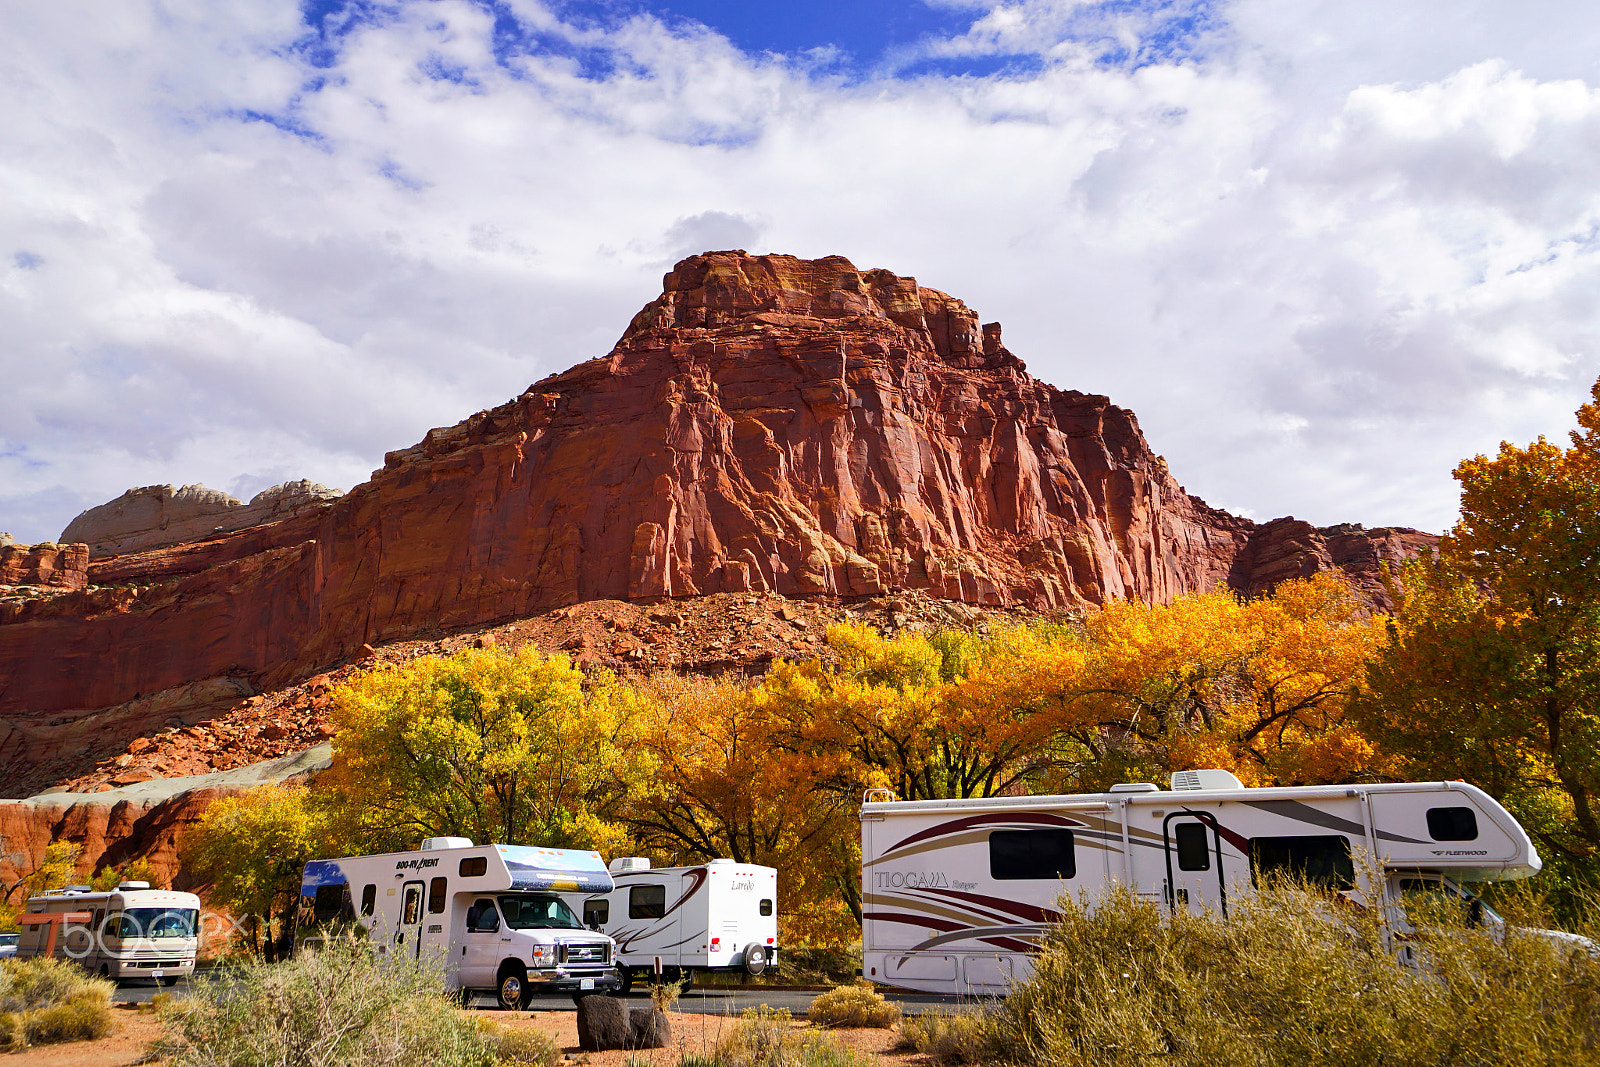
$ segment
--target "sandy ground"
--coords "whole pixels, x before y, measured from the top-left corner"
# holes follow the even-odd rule
[[[673,1043],[669,1049],[583,1053],[578,1046],[575,1012],[483,1013],[499,1023],[519,1029],[543,1029],[555,1036],[564,1063],[592,1067],[620,1067],[626,1061],[670,1067],[678,1063],[684,1053],[710,1053],[735,1020],[727,1017],[669,1012]],[[142,1061],[147,1046],[163,1033],[153,1014],[120,1007],[114,1012],[118,1029],[103,1040],[41,1047],[0,1056],[0,1067],[129,1067]],[[892,1030],[836,1030],[831,1033],[856,1050],[876,1058],[880,1067],[919,1067],[925,1060],[916,1054],[889,1052],[897,1036]]]

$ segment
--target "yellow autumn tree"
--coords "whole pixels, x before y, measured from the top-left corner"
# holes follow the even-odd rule
[[[1179,597],[1168,606],[1115,601],[1085,619],[1080,627],[1058,628],[1035,640],[1012,640],[1010,650],[966,684],[1002,694],[1008,703],[1033,706],[1054,731],[1055,748],[1037,787],[1067,791],[1103,788],[1119,780],[1160,777],[1173,770],[1215,766],[1231,770],[1248,784],[1338,782],[1378,773],[1382,756],[1350,723],[1349,703],[1369,657],[1383,642],[1384,626],[1337,576],[1322,574],[1280,584],[1271,596],[1245,601],[1225,590]]]
[[[305,861],[321,856],[341,854],[343,842],[336,836],[334,814],[321,797],[302,785],[264,784],[237,796],[224,797],[212,803],[183,837],[179,859],[188,874],[212,885],[206,896],[211,907],[233,914],[244,926],[251,950],[271,960],[283,954],[285,934],[291,930]]]
[[[749,686],[732,680],[661,675],[643,684],[647,707],[641,743],[653,759],[655,775],[630,806],[629,826],[642,849],[671,863],[698,862],[721,856],[771,866],[779,871],[780,920],[784,942],[791,945],[848,943],[859,926],[844,905],[840,873],[858,862],[854,809],[833,792],[818,788],[816,766],[772,744],[771,724]]]
[[[468,649],[449,657],[428,657],[363,675],[333,693],[332,714],[337,727],[332,767],[316,783],[355,824],[341,832],[373,851],[414,848],[420,838],[438,835],[461,836],[475,841],[610,849],[625,839],[617,817],[630,789],[650,776],[649,758],[637,744],[636,692],[607,674],[590,683],[563,655],[545,656],[531,645],[515,651]]]

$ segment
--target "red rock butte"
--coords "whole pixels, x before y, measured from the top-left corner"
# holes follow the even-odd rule
[[[1281,579],[1342,565],[1379,601],[1378,561],[1398,559],[1433,540],[1412,530],[1317,529],[1288,518],[1261,526],[1188,495],[1145,441],[1134,415],[1099,396],[1059,390],[1035,379],[962,301],[884,270],[859,271],[841,256],[810,260],[729,250],[683,260],[609,353],[539,382],[515,399],[386,456],[385,466],[341,498],[271,522],[173,546],[95,559],[75,549],[17,550],[8,565],[72,591],[0,606],[0,715],[0,761],[18,749],[26,721],[43,724],[53,712],[102,708],[205,678],[248,676],[258,688],[286,683],[375,645],[425,631],[508,619],[595,598],[663,598],[738,591],[852,597],[913,588],[967,603],[1061,608],[1132,597],[1154,603],[1224,584],[1253,595]]]

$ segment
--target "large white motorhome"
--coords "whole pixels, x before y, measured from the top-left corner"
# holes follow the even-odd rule
[[[465,838],[443,837],[425,839],[418,851],[309,861],[305,866],[296,924],[297,945],[313,942],[337,925],[360,930],[382,953],[438,960],[444,967],[449,989],[493,990],[502,1008],[525,1007],[534,994],[560,992],[575,995],[616,990],[621,984],[611,937],[585,928],[560,894],[608,892],[614,884],[598,852],[495,844],[476,847]]]
[[[94,892],[87,886],[73,886],[29,898],[22,921],[17,958],[31,958],[47,954],[75,961],[92,973],[117,980],[148,979],[170,985],[193,972],[199,941],[200,900],[195,894],[153,889],[144,881],[129,881],[108,892]],[[85,915],[86,920],[39,920],[52,915]]]
[[[1150,783],[1128,783],[1099,794],[898,802],[881,789],[869,792],[862,808],[863,974],[869,980],[930,992],[1000,993],[1031,972],[1033,954],[1064,893],[1093,903],[1121,885],[1167,909],[1226,912],[1229,903],[1252,894],[1258,876],[1282,871],[1367,901],[1395,904],[1408,892],[1430,889],[1473,901],[1456,882],[1517,879],[1536,873],[1543,865],[1525,830],[1502,806],[1477,787],[1458,782],[1247,789],[1228,771],[1202,770],[1173,773],[1171,792]]]
[[[616,886],[609,894],[589,897],[582,904],[584,923],[615,938],[625,991],[635,979],[651,974],[659,961],[664,977],[673,980],[691,979],[696,972],[742,972],[758,976],[774,965],[777,948],[776,869],[766,866],[739,863],[731,859],[715,859],[701,865],[652,869],[646,858],[618,858],[609,866]]]

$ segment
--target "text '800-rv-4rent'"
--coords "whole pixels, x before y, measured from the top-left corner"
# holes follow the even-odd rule
[[[425,839],[419,851],[310,861],[305,867],[297,918],[297,940],[303,943],[338,925],[363,931],[381,953],[433,960],[443,965],[449,989],[493,991],[503,1008],[525,1007],[535,994],[560,992],[579,997],[620,987],[613,938],[586,928],[561,895],[610,892],[614,884],[598,852],[494,844],[476,847],[468,839],[445,837]]]
[[[930,992],[1002,993],[1032,970],[1031,958],[1064,893],[1093,903],[1121,886],[1168,909],[1219,912],[1254,892],[1257,876],[1281,872],[1387,904],[1419,889],[1473,899],[1457,882],[1517,879],[1536,873],[1543,865],[1525,830],[1499,803],[1474,786],[1459,782],[1306,787],[1246,788],[1227,770],[1175,772],[1170,792],[1146,782],[1114,786],[1108,793],[899,802],[883,791],[870,791],[862,808],[863,975],[870,980]]]

